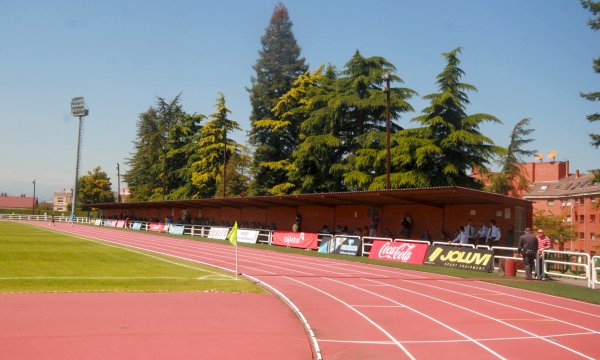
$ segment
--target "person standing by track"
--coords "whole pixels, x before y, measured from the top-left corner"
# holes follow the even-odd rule
[[[551,243],[551,239],[545,234],[543,229],[537,229],[537,235],[538,245],[536,261],[536,276],[538,280],[548,279],[544,272],[544,256],[543,251],[547,249],[551,249],[552,247]]]
[[[531,228],[527,227],[524,234],[520,236],[518,244],[518,252],[522,254],[525,265],[526,280],[533,280],[532,273],[532,268],[533,268],[538,250],[538,238],[531,233]]]

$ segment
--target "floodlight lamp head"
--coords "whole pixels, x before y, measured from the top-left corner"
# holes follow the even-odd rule
[[[83,97],[73,97],[71,103],[71,110],[72,116],[77,117],[81,117],[89,115],[89,111],[87,108]]]

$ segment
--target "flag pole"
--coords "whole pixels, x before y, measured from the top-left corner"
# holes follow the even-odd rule
[[[231,244],[235,246],[235,277],[237,281],[238,279],[238,255],[237,236],[237,232],[238,226],[237,221],[235,221],[233,226],[227,235],[227,237],[229,240]]]
[[[236,241],[235,248],[235,272],[236,280],[238,280],[238,248],[237,243]]]

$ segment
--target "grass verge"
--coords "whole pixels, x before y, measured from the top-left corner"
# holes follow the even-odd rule
[[[241,279],[236,280],[233,274],[217,270],[213,268],[147,252],[133,250],[96,241],[70,236],[44,229],[18,223],[0,221],[0,292],[134,291],[213,291],[236,292],[265,292],[262,288],[248,281]]]

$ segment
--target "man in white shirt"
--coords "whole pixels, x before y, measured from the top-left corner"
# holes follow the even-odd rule
[[[474,225],[472,219],[469,219],[467,224],[464,228],[467,235],[468,241],[468,243],[474,244],[476,239],[475,239],[477,235],[477,230]]]
[[[497,244],[501,237],[501,233],[499,228],[496,226],[496,222],[493,219],[489,221],[488,227],[489,225],[488,233],[486,239],[486,245],[490,246],[490,247],[495,245],[496,244]]]

